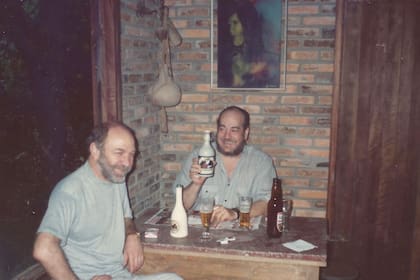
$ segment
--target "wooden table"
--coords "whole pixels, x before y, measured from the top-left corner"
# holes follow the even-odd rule
[[[136,220],[137,227],[143,232],[150,227],[159,228],[159,235],[157,239],[145,239],[142,234],[145,256],[145,264],[141,271],[142,274],[167,271],[177,273],[186,280],[192,279],[197,280],[213,280],[224,279],[234,280],[238,279],[315,280],[319,280],[319,268],[326,266],[327,248],[326,220],[321,218],[291,217],[291,228],[289,232],[283,234],[281,238],[271,239],[267,237],[264,222],[258,230],[249,231],[211,230],[212,240],[207,242],[202,242],[199,237],[203,229],[196,226],[190,226],[188,237],[179,239],[171,237],[169,233],[169,224],[153,225],[143,223],[155,213],[157,209],[149,209],[144,215]],[[299,253],[284,247],[282,243],[298,240],[302,239],[317,246],[317,248]],[[235,236],[236,240],[222,246],[217,240],[229,236]]]

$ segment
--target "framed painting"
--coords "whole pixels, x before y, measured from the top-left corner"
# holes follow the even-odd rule
[[[211,0],[211,89],[246,90],[277,90],[285,87],[286,61],[287,0]]]

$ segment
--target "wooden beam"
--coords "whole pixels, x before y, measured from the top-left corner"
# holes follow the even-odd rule
[[[101,122],[112,120],[122,120],[121,83],[121,69],[120,46],[120,0],[90,0],[91,8],[91,34],[92,68],[93,102],[94,121],[95,125]]]

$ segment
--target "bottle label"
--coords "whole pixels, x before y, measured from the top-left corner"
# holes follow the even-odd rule
[[[170,230],[171,234],[175,234],[179,231],[180,227],[178,222],[175,220],[171,220],[171,228]]]
[[[282,232],[283,230],[284,214],[283,212],[277,212],[276,223],[276,227],[278,231],[278,232]]]
[[[214,174],[214,168],[215,164],[214,163],[215,161],[213,156],[199,156],[198,158],[198,162],[201,168],[200,173],[201,176],[206,177],[212,177]]]

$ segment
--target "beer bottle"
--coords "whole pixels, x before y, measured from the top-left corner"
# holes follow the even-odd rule
[[[271,197],[268,203],[267,208],[267,235],[273,238],[280,237],[282,233],[281,228],[283,217],[283,204],[282,195],[283,197],[282,191],[281,180],[277,178],[273,178]]]
[[[173,237],[178,238],[182,238],[187,236],[188,234],[188,229],[187,214],[185,209],[183,205],[183,200],[182,196],[183,186],[179,184],[176,187],[176,200],[175,205],[171,214],[171,224],[170,235]]]
[[[199,151],[198,156],[198,162],[201,168],[200,171],[200,176],[205,177],[211,177],[214,175],[215,157],[215,151],[210,142],[210,132],[211,131],[207,130],[204,133],[204,141],[202,146]]]

